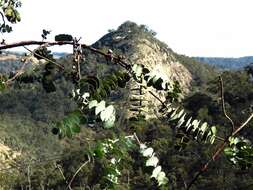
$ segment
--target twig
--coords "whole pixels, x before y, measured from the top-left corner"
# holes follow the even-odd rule
[[[43,59],[45,59],[45,60],[50,62],[54,64],[62,69],[64,69],[64,67],[56,62],[45,57],[35,52],[24,46],[23,46],[26,50],[35,55]]]
[[[55,165],[59,171],[66,184],[68,185],[68,182],[62,170],[58,164],[56,162]],[[73,190],[71,189],[73,188],[69,187],[70,190]]]
[[[11,78],[6,81],[5,84],[7,85],[17,78],[19,76],[23,74],[24,72],[25,67],[27,63],[28,62],[23,63],[22,67],[20,68],[22,69],[19,69],[15,75]]]
[[[0,12],[0,14],[2,18],[3,24],[1,25],[5,25],[6,21],[5,23],[5,18],[2,12]]]
[[[65,45],[72,45],[73,47],[73,41],[59,41],[54,42],[38,41],[20,41],[22,42],[17,42],[15,43],[2,45],[0,46],[0,50],[8,49],[22,46],[37,45],[41,45],[48,44],[46,45],[51,46],[60,45],[58,46]],[[87,49],[98,54],[102,55],[106,58],[112,58],[113,62],[116,64],[118,64],[125,68],[125,69],[129,71],[131,67],[130,67],[131,65],[123,61],[121,57],[119,56],[114,56],[110,54],[104,52],[92,47],[85,44],[79,44],[77,45],[81,45],[82,48]]]
[[[251,114],[245,122],[236,129],[234,130],[232,134],[225,138],[224,142],[220,145],[211,158],[200,170],[189,184],[187,188],[187,190],[189,190],[194,183],[195,183],[199,176],[207,170],[210,163],[216,161],[218,157],[222,152],[229,141],[229,138],[234,136],[240,132],[250,121],[253,117],[253,113],[251,113]]]
[[[251,114],[245,122],[232,133],[232,136],[236,135],[238,132],[242,130],[242,128],[244,128],[250,121],[253,117],[253,113],[251,113]]]
[[[76,176],[81,170],[83,167],[87,165],[90,161],[90,157],[88,154],[88,160],[80,166],[71,179],[68,185],[68,188],[71,189],[71,185]]]
[[[151,95],[157,99],[165,108],[167,108],[166,104],[157,96],[151,91],[148,91]]]
[[[223,80],[221,76],[219,76],[220,84],[221,92],[220,97],[221,95],[222,108],[224,116],[228,119],[231,124],[232,128],[231,130],[231,134],[232,134],[235,128],[235,126],[233,120],[227,115],[225,106],[224,93]]]
[[[27,172],[28,183],[29,189],[30,190],[32,189],[31,184],[30,171],[30,165],[28,165]]]
[[[141,144],[141,143],[137,135],[136,134],[135,132],[134,135],[134,136],[137,141],[140,146]]]

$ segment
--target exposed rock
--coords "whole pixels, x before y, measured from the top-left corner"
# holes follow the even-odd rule
[[[0,170],[8,168],[14,163],[15,163],[15,159],[21,155],[21,153],[16,151],[13,151],[12,149],[5,145],[0,143]]]
[[[116,31],[109,33],[103,37],[92,46],[99,48],[111,49],[117,54],[122,54],[126,56],[126,61],[132,63],[142,64],[150,70],[155,70],[161,73],[169,79],[179,81],[180,84],[184,93],[184,94],[188,93],[190,88],[190,84],[192,80],[192,76],[185,66],[180,63],[175,57],[173,51],[167,47],[167,45],[161,42],[154,37],[154,32],[143,25],[139,26],[134,23],[130,22],[126,22],[120,26]],[[147,92],[149,90],[156,91],[152,88],[148,89],[142,89],[143,97],[148,101],[143,101],[139,107],[144,106],[143,111],[147,113],[148,117],[154,117],[154,107],[160,106],[160,102]],[[134,97],[138,96],[138,91],[131,90],[130,92],[129,99],[137,99]],[[140,85],[132,81],[129,86],[130,89],[138,89]],[[135,101],[130,103],[130,110],[137,110],[138,106],[131,105],[133,104],[139,104]],[[137,111],[132,111],[128,114],[129,118],[139,112]],[[164,100],[164,93],[159,93],[159,97]]]

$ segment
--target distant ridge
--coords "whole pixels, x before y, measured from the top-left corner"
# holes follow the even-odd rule
[[[244,56],[246,57],[232,58],[214,57],[193,57],[195,60],[212,65],[220,69],[229,70],[240,70],[244,68],[250,64],[251,63],[253,63],[253,56]]]
[[[21,56],[25,54],[27,52],[23,51],[3,51],[2,54],[5,55],[12,55]],[[57,58],[64,57],[65,56],[69,54],[70,53],[62,52],[52,52],[56,59]]]

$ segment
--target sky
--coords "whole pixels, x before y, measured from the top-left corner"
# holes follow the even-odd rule
[[[82,37],[82,43],[91,44],[98,40],[107,33],[108,29],[116,29],[119,25],[128,20],[145,25],[157,32],[157,38],[165,43],[176,52],[182,54],[190,56],[229,57],[253,56],[253,26],[252,22],[253,16],[253,0],[153,0],[20,0],[24,3],[20,10],[22,19],[20,23],[16,24],[12,33],[0,36],[8,43],[24,40],[41,40],[42,29],[47,29],[53,31],[49,40],[53,40],[54,35],[61,33],[71,34],[76,37]],[[61,47],[54,50],[57,51],[70,51],[72,47]]]

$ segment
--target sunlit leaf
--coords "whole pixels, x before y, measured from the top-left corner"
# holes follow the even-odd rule
[[[159,172],[159,173],[156,179],[157,179],[158,183],[158,187],[159,186],[167,184],[168,180],[168,178],[167,178],[165,173],[163,171]]]
[[[90,109],[97,106],[98,104],[97,100],[93,100],[89,102],[88,107]]]
[[[107,107],[102,111],[101,112],[100,117],[102,121],[106,121],[107,120],[111,117],[114,116],[115,112],[115,110],[113,106],[111,105]]]
[[[103,124],[104,128],[112,128],[114,126],[115,120],[115,118],[116,120],[115,115],[112,116],[107,120],[103,123],[105,124]]]
[[[159,159],[155,156],[153,156],[149,158],[146,162],[146,166],[151,166],[156,167],[159,161]]]
[[[155,167],[152,173],[151,178],[156,178],[157,180],[158,175],[161,171],[162,167],[161,169],[161,166],[157,166],[156,169]]]
[[[142,155],[145,157],[151,157],[152,156],[154,151],[153,148],[150,147],[148,148],[144,150],[143,149]]]

